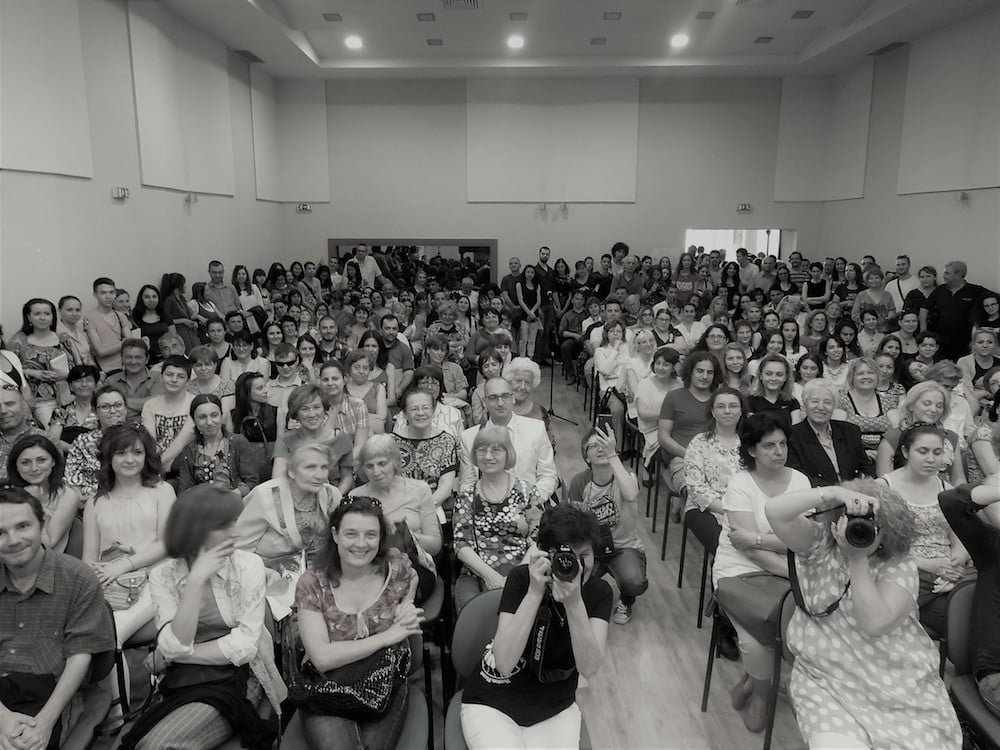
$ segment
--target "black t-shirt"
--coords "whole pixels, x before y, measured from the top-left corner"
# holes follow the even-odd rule
[[[903,301],[903,311],[918,311],[929,307],[928,300],[928,296],[923,293],[920,289],[914,289],[909,291]]]
[[[593,272],[590,278],[589,285],[591,289],[596,290],[596,296],[602,300],[606,299],[610,293],[611,289],[611,285],[613,278],[610,274],[606,275],[599,272]]]
[[[550,627],[542,663],[543,670],[573,670],[567,679],[542,683],[532,669],[528,658],[532,644],[531,635],[520,658],[510,677],[504,677],[495,669],[492,652],[492,643],[487,647],[478,671],[471,676],[463,694],[463,703],[485,705],[504,713],[520,726],[531,726],[554,716],[574,703],[579,675],[575,668],[568,623],[563,606],[546,597],[540,607],[551,607]],[[607,621],[611,615],[613,596],[610,586],[605,580],[593,576],[583,584],[582,597],[589,617]],[[499,613],[514,613],[529,590],[530,574],[526,565],[520,565],[510,570],[499,607]]]
[[[983,287],[973,284],[966,284],[954,292],[944,285],[936,287],[928,298],[929,317],[928,328],[942,337],[944,348],[968,350],[968,341],[972,326],[972,316],[981,297],[986,291]]]
[[[791,398],[779,397],[778,402],[772,402],[763,396],[752,395],[747,397],[747,401],[750,413],[768,412],[776,418],[782,421],[787,431],[791,429],[791,414],[796,410],[802,408],[797,399]]]

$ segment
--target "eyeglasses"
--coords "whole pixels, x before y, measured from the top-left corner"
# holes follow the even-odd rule
[[[5,384],[0,385],[0,390],[11,391],[21,393],[21,388],[15,385],[11,384],[3,383]]]
[[[502,400],[504,401],[509,400],[514,396],[511,392],[505,392],[505,393],[489,395],[485,396],[485,399],[488,403],[495,404]]]
[[[475,449],[476,455],[480,457],[506,455],[506,450],[501,446],[481,446]]]
[[[291,367],[297,365],[297,360],[293,360],[289,361],[275,361],[276,366],[281,367]]]
[[[97,411],[103,414],[109,414],[113,412],[125,410],[126,406],[124,402],[117,402],[116,403],[106,404],[101,404],[96,407]]]

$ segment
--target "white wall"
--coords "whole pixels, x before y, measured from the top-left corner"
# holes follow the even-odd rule
[[[497,237],[501,270],[512,255],[534,258],[540,244],[552,247],[554,255],[572,260],[606,251],[617,239],[627,241],[638,253],[664,247],[682,248],[686,228],[799,228],[801,248],[814,247],[820,240],[822,205],[773,202],[780,83],[776,80],[644,80],[640,86],[637,195],[635,204],[569,204],[567,217],[552,203],[543,216],[536,205],[470,204],[466,201],[466,105],[464,81],[403,81],[327,82],[330,141],[331,205],[313,206],[312,214],[296,214],[293,206],[281,207],[284,258],[322,258],[328,237]],[[736,215],[737,203],[753,203],[751,216]]]
[[[33,295],[55,299],[66,292],[78,294],[90,308],[90,284],[96,275],[109,275],[134,295],[143,282],[158,284],[163,271],[180,271],[193,281],[207,278],[207,261],[218,256],[230,269],[234,262],[260,265],[278,253],[281,244],[277,207],[255,200],[247,62],[234,55],[228,56],[230,106],[236,182],[236,198],[201,195],[196,205],[186,206],[181,192],[140,187],[136,118],[131,84],[125,4],[117,0],[90,0],[79,3],[86,88],[94,162],[94,178],[90,180],[20,172],[0,171],[0,233],[2,237],[2,317],[7,333],[19,327],[21,303]],[[130,187],[132,197],[122,204],[111,199],[111,188],[118,185]]]
[[[872,108],[864,199],[826,203],[823,210],[822,247],[825,255],[858,256],[870,252],[889,263],[898,252],[909,252],[914,268],[927,264],[935,265],[940,272],[947,259],[958,259],[968,262],[970,279],[993,288],[1000,288],[1000,189],[969,190],[969,201],[961,202],[956,191],[907,195],[897,193],[908,55],[906,48],[877,59],[873,84]]]

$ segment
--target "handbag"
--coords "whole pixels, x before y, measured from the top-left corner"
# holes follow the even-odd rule
[[[741,624],[757,641],[766,646],[774,643],[775,636],[778,631],[782,602],[791,589],[790,580],[769,573],[761,572],[723,578],[719,580],[715,595],[717,603],[731,619]]]
[[[168,692],[194,686],[222,683],[239,674],[241,670],[246,671],[246,666],[224,665],[203,665],[184,663],[172,663],[167,666],[163,673],[158,686],[161,691]]]
[[[114,611],[128,610],[139,598],[148,582],[148,574],[146,570],[126,573],[106,583],[103,590],[105,600]]]
[[[381,717],[389,710],[398,689],[405,684],[410,667],[411,655],[407,641],[380,649],[369,656],[321,674],[311,662],[305,660],[305,653],[299,635],[297,612],[293,612],[287,625],[282,628],[282,651],[285,681],[289,700],[297,707],[314,714],[344,717],[357,721],[367,721]]]

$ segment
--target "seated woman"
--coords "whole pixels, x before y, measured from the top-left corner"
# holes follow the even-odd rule
[[[695,436],[689,444],[685,456],[685,474],[688,489],[687,504],[684,510],[684,521],[693,529],[700,540],[718,540],[724,518],[723,498],[730,480],[740,470],[739,429],[744,419],[748,416],[744,397],[737,390],[723,386],[712,393],[707,405],[710,418],[707,430]]]
[[[344,387],[348,395],[361,400],[365,405],[369,415],[369,420],[373,434],[381,434],[385,432],[388,413],[388,407],[385,387],[381,384],[370,379],[371,363],[367,353],[362,349],[356,349],[347,356],[344,366],[350,375]]]
[[[858,480],[839,487],[824,487],[782,493],[767,503],[766,516],[779,539],[795,552],[798,582],[806,611],[797,607],[788,628],[787,641],[795,657],[789,689],[799,727],[810,748],[873,748],[896,747],[955,750],[962,746],[962,733],[942,680],[937,676],[938,652],[917,621],[918,574],[910,549],[916,531],[913,513],[897,492],[871,481]],[[855,546],[844,536],[849,518],[874,516],[873,541],[867,546]],[[844,507],[842,515],[824,523],[810,517],[815,507]]]
[[[950,430],[944,429],[943,424],[949,413],[949,395],[941,385],[931,380],[917,384],[909,390],[897,409],[889,412],[889,420],[894,425],[886,431],[877,449],[876,469],[879,476],[883,476],[904,463],[898,447],[901,434],[907,428],[917,423],[925,423],[943,428],[945,439],[944,450],[939,471],[941,478],[957,486],[965,481],[963,460],[959,448],[959,436]]]
[[[395,529],[402,522],[406,529],[397,529],[395,536],[408,533],[415,545],[411,559],[417,562],[416,572],[420,580],[415,600],[422,604],[434,589],[436,575],[433,557],[440,551],[442,543],[441,529],[429,486],[424,482],[402,476],[402,460],[398,446],[390,434],[370,437],[362,450],[362,467],[369,482],[349,492],[349,497],[369,497],[378,500],[391,529]]]
[[[193,395],[206,394],[211,394],[216,396],[221,400],[224,417],[228,420],[235,403],[235,385],[233,381],[224,379],[217,373],[220,363],[220,358],[210,346],[198,346],[188,354],[192,364],[194,377],[187,383],[187,391]]]
[[[263,558],[266,566],[279,573],[299,574],[304,570],[303,559],[307,564],[321,547],[330,515],[343,496],[338,488],[328,483],[329,455],[326,446],[311,442],[301,442],[293,448],[288,458],[285,474],[260,484],[245,499],[244,508],[236,524],[237,547],[258,553]]]
[[[229,435],[225,429],[222,402],[216,395],[202,394],[194,397],[191,403],[190,414],[194,427],[195,440],[185,446],[178,460],[179,482],[179,491],[183,491],[198,484],[207,483],[231,492],[242,500],[259,482],[258,470],[248,440],[240,434]]]
[[[457,362],[448,360],[449,350],[449,340],[443,335],[429,333],[424,343],[423,352],[424,356],[422,363],[441,367],[444,379],[444,384],[443,396],[451,405],[459,407],[468,401],[468,383],[465,373],[462,368]],[[464,357],[464,344],[462,351]]]
[[[443,395],[444,391],[444,381],[441,369],[435,365],[424,365],[416,369],[411,384],[430,393],[434,401],[435,406],[432,418],[432,426],[446,431],[458,440],[465,427],[464,417],[459,409],[445,402]],[[400,428],[405,424],[406,416],[403,412],[399,412],[394,419],[393,431]]]
[[[265,569],[258,555],[234,548],[234,525],[242,509],[242,502],[223,488],[201,485],[181,494],[170,510],[163,534],[168,561],[152,570],[149,585],[158,632],[157,647],[151,658],[152,672],[161,678],[157,690],[163,699],[144,712],[123,738],[122,749],[181,747],[215,748],[236,733],[247,747],[268,750],[277,735],[281,701],[287,696],[285,686],[275,667],[272,639],[265,625]],[[261,720],[258,707],[265,699],[270,705],[271,720]]]
[[[765,412],[746,418],[741,429],[739,453],[744,469],[736,473],[730,481],[722,500],[724,516],[713,568],[713,584],[717,589],[722,579],[767,573],[783,578],[788,578],[785,544],[773,533],[764,509],[772,498],[793,491],[807,489],[810,485],[808,477],[785,466],[788,451],[786,429],[783,422],[773,414]],[[764,647],[752,634],[761,623],[751,621],[756,615],[730,607],[725,611],[736,630],[745,673],[731,694],[733,708],[743,712],[744,725],[752,732],[762,732],[767,722],[767,699],[773,668],[773,647]]]
[[[801,415],[796,413],[800,408],[800,404],[792,395],[792,369],[787,359],[780,354],[768,353],[759,360],[758,374],[747,400],[750,413],[768,412],[780,419],[787,428],[801,420]]]
[[[305,384],[296,387],[290,394],[288,400],[288,415],[298,423],[299,427],[285,432],[275,443],[272,478],[286,476],[289,458],[297,446],[306,443],[322,445],[327,451],[329,473],[326,481],[337,487],[342,495],[347,493],[353,485],[353,470],[355,465],[351,440],[345,432],[334,429],[327,417],[326,402],[323,392],[319,386],[312,384]]]
[[[534,398],[534,394],[541,382],[541,371],[539,365],[532,360],[525,357],[515,357],[503,368],[502,377],[510,383],[513,396],[513,402],[512,411],[520,416],[540,420],[545,424],[549,439],[554,444],[554,436],[551,431],[550,419],[548,413]]]
[[[680,357],[679,353],[671,347],[662,347],[654,353],[651,365],[651,374],[638,382],[635,403],[637,414],[637,425],[644,438],[642,456],[643,466],[649,470],[651,460],[659,449],[658,436],[658,421],[663,401],[667,393],[683,385],[677,374]]]
[[[377,502],[368,498],[350,498],[338,506],[331,515],[324,545],[312,569],[301,577],[296,587],[295,604],[298,610],[299,631],[306,658],[321,673],[362,660],[382,649],[405,643],[409,637],[421,633],[422,611],[413,604],[417,578],[406,556],[389,544],[390,528]],[[406,683],[398,687],[388,711],[377,719],[363,721],[302,711],[306,743],[311,750],[330,748],[395,748],[405,723],[407,700]]]
[[[269,379],[271,371],[271,362],[263,356],[258,356],[254,336],[247,329],[230,334],[230,340],[232,355],[223,360],[218,375],[224,380],[236,382],[243,373],[256,372]]]
[[[544,511],[538,528],[538,552],[532,553],[530,563],[515,567],[509,572],[501,600],[497,632],[484,654],[481,669],[474,673],[462,694],[461,721],[464,737],[470,749],[525,747],[578,747],[580,740],[581,715],[575,699],[580,674],[589,679],[601,668],[613,596],[608,582],[593,576],[595,547],[599,542],[599,524],[593,514],[571,504],[562,504]],[[540,655],[535,647],[535,633],[539,616],[548,620],[550,631]],[[564,552],[555,559],[557,550],[568,546],[573,554]]]
[[[401,463],[401,473],[404,477],[425,482],[431,488],[433,502],[438,509],[438,517],[443,523],[445,519],[444,511],[446,504],[449,510],[459,463],[457,439],[450,433],[433,424],[434,399],[431,393],[420,388],[411,386],[403,395],[402,408],[406,421],[391,434],[400,451]]]
[[[495,348],[489,347],[480,353],[477,366],[479,378],[471,394],[470,403],[472,415],[472,425],[479,425],[483,423],[486,411],[483,393],[483,384],[493,377],[500,377],[504,366],[503,358]]]
[[[845,380],[846,390],[840,394],[837,404],[838,408],[844,412],[843,420],[856,425],[861,432],[861,439],[868,457],[875,460],[879,443],[890,426],[888,415],[889,408],[883,400],[883,396],[877,389],[879,378],[876,361],[867,357],[858,357],[849,363]]]
[[[47,434],[52,441],[56,443],[62,452],[68,452],[73,441],[84,433],[92,431],[99,427],[98,417],[93,405],[93,395],[100,377],[100,372],[94,365],[82,364],[71,368],[67,377],[68,387],[74,398],[72,402],[55,410],[49,423]]]
[[[625,340],[624,325],[619,321],[614,321],[604,325],[600,346],[594,351],[594,369],[597,375],[597,384],[601,398],[601,409],[611,413],[613,430],[617,436],[624,436],[624,425],[626,409],[626,388],[625,369],[630,360],[629,348]]]
[[[75,488],[65,486],[63,479],[65,463],[63,456],[52,441],[40,434],[29,434],[18,439],[11,449],[7,462],[7,475],[9,484],[24,488],[41,502],[45,513],[45,518],[42,531],[42,541],[46,548],[59,552],[65,552],[71,527],[80,506],[81,496]]]
[[[96,496],[87,503],[83,518],[84,537],[82,559],[94,569],[104,589],[105,596],[114,610],[118,648],[154,617],[149,588],[146,584],[149,569],[167,557],[162,535],[175,495],[173,488],[161,479],[161,463],[151,436],[142,428],[127,423],[108,428],[99,444],[100,468]],[[118,682],[113,683],[116,693]]]
[[[969,554],[949,527],[938,505],[938,495],[952,487],[939,476],[945,438],[943,430],[933,425],[917,424],[907,429],[900,438],[899,449],[905,461],[903,466],[887,474],[879,480],[903,498],[914,517],[915,524],[910,549],[919,573],[919,592],[917,600],[920,622],[936,636],[943,637],[946,632],[947,618],[947,596],[957,582],[971,571]]]
[[[248,441],[257,459],[256,465],[259,479],[271,475],[271,455],[277,432],[277,407],[268,403],[267,376],[257,372],[247,372],[238,377],[236,383],[236,404],[231,416],[233,432],[243,435]]]
[[[517,479],[511,470],[516,462],[516,452],[506,428],[484,427],[477,432],[471,451],[473,463],[480,472],[479,478],[472,489],[459,493],[456,499],[454,522],[454,546],[457,558],[464,566],[455,586],[456,611],[460,611],[468,602],[483,590],[503,587],[512,568],[528,562],[528,553],[534,549],[543,503],[535,488]]]
[[[325,396],[329,424],[333,429],[346,433],[351,441],[354,462],[357,466],[361,450],[372,431],[367,408],[361,400],[349,395],[345,388],[345,367],[336,360],[328,360],[320,366],[319,383]]]
[[[812,354],[808,354],[801,357],[794,367],[795,381],[792,386],[792,397],[801,403],[803,391],[805,384],[814,379],[823,377],[823,370],[824,364],[822,359],[816,355]]]

